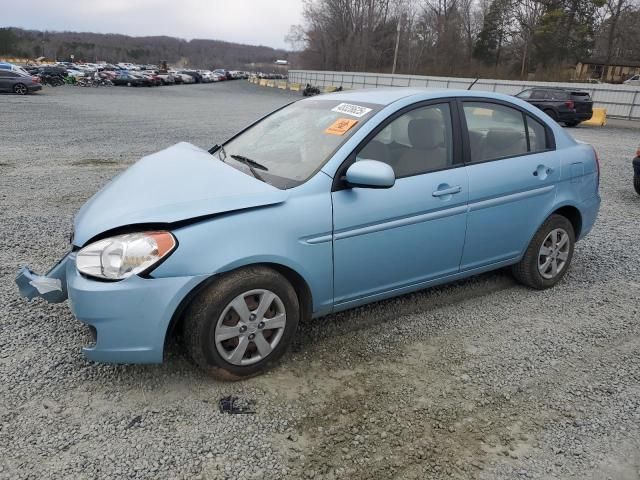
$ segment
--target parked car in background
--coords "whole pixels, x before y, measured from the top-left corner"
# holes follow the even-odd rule
[[[634,177],[633,181],[635,190],[640,196],[640,146],[636,152],[636,155],[632,162],[634,173]]]
[[[516,97],[526,101],[539,108],[557,122],[562,123],[569,127],[573,127],[584,121],[588,120],[592,117],[593,111],[592,112],[593,103],[589,93],[584,91],[564,89],[566,88],[535,87],[518,93]]]
[[[25,69],[24,68],[14,64],[5,62],[0,62],[0,70],[7,70],[20,73],[21,74],[26,75],[30,75],[30,72],[29,72]]]
[[[217,69],[213,72],[222,76],[227,80],[231,80],[232,78],[232,76],[230,72],[224,69]]]
[[[163,85],[163,82],[161,78],[157,75],[148,71],[144,71],[139,73],[139,75],[144,78],[148,81],[149,86],[158,86]]]
[[[198,70],[198,73],[202,76],[203,80],[205,83],[209,83],[213,82],[217,80],[212,72],[208,70]]]
[[[0,69],[0,91],[5,92],[11,92],[20,95],[24,95],[28,93],[32,93],[42,89],[42,85],[35,78],[28,74],[24,74],[16,71],[5,69]]]
[[[630,78],[624,81],[623,84],[628,85],[636,86],[640,86],[640,75],[635,75]]]
[[[135,86],[133,87],[142,86],[146,86],[150,84],[145,78],[137,76],[128,73],[126,74],[121,74],[117,76],[111,80],[114,85],[119,86]]]
[[[45,277],[23,268],[15,280],[23,296],[69,303],[76,317],[91,327],[95,340],[83,351],[90,360],[123,363],[160,363],[172,328],[180,329],[185,347],[196,364],[223,379],[237,379],[261,373],[281,357],[294,338],[298,322],[511,265],[516,280],[537,290],[556,286],[570,269],[575,243],[590,232],[600,207],[598,158],[592,146],[575,141],[562,127],[525,101],[492,92],[390,88],[329,94],[298,101],[279,109],[208,151],[184,142],[144,158],[112,180],[83,206],[74,220],[71,249]]]
[[[174,85],[176,82],[176,77],[172,74],[168,72],[161,73],[159,72],[154,72],[156,76],[160,79],[163,85]]]
[[[191,84],[196,83],[196,81],[194,77],[185,73],[181,73],[179,72],[175,74],[176,76],[180,77],[182,83],[187,84]]]
[[[203,78],[201,74],[196,71],[192,70],[181,70],[180,73],[183,74],[190,76],[194,79],[194,83],[203,83]]]

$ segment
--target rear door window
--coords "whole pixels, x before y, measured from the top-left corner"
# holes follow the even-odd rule
[[[564,101],[569,99],[569,95],[568,92],[557,90],[553,91],[550,91],[550,98],[553,100]]]
[[[532,91],[530,99],[534,100],[544,100],[548,98],[548,97],[545,91],[536,89]]]
[[[539,121],[517,109],[503,105],[486,102],[463,102],[463,110],[468,132],[470,152],[470,162],[475,163],[523,155],[529,153],[547,150],[549,145],[545,125]]]
[[[471,162],[479,162],[524,154],[527,153],[527,137],[523,114],[518,110],[503,105],[480,102],[464,102],[463,108],[469,135]]]

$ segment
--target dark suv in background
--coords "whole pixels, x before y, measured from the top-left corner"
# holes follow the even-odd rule
[[[593,103],[588,92],[561,88],[537,87],[522,91],[515,96],[534,105],[543,111],[557,122],[561,122],[570,127],[574,127],[583,121],[589,120],[592,116],[592,111]]]

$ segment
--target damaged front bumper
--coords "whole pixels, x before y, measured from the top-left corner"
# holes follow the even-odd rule
[[[116,363],[157,363],[163,360],[165,337],[173,315],[189,292],[209,276],[203,275],[199,276],[156,278],[143,278],[136,275],[115,282],[94,280],[83,276],[78,272],[75,263],[76,252],[71,252],[45,275],[37,275],[26,267],[22,268],[16,279],[21,295],[29,299],[40,297],[51,303],[60,303],[68,298],[71,311],[78,320],[92,328],[94,343],[82,349],[85,356],[92,361]]]
[[[70,252],[61,259],[46,275],[42,276],[35,273],[25,266],[20,270],[15,280],[21,295],[29,300],[39,296],[50,303],[60,303],[65,301],[68,297],[66,276],[67,268],[67,263],[75,258],[75,254]]]

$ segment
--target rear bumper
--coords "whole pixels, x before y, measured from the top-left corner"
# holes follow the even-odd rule
[[[31,85],[27,87],[28,89],[28,91],[33,92],[38,91],[43,89],[42,85]]]
[[[593,116],[592,112],[581,113],[575,112],[559,112],[559,121],[565,122],[574,122],[572,121],[580,122],[589,120]]]
[[[592,229],[597,218],[601,202],[601,198],[599,194],[595,196],[583,202],[582,202],[580,210],[582,215],[582,226],[580,234],[577,240],[584,238]]]
[[[115,363],[160,363],[163,359],[165,337],[173,315],[186,295],[207,276],[159,278],[144,278],[133,276],[121,281],[107,282],[93,280],[80,275],[75,267],[75,253],[69,253],[47,276],[39,276],[23,267],[16,280],[22,295],[28,298],[39,296],[48,301],[62,302],[68,297],[71,310],[77,319],[91,327],[95,334],[95,343],[82,349],[86,358],[93,361]],[[61,288],[43,293],[37,289],[44,290],[52,284]]]

